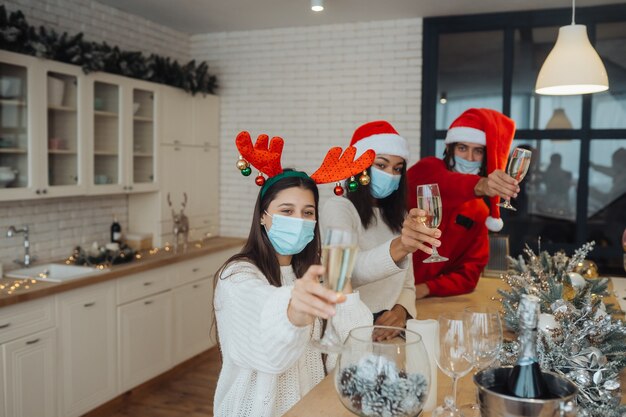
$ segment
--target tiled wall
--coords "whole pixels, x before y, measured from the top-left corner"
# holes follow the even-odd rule
[[[112,213],[116,214],[123,229],[127,231],[128,204],[126,196],[119,196],[69,198],[38,201],[0,202],[0,262],[7,268],[15,266],[12,261],[17,257],[23,257],[22,235],[6,239],[6,230],[9,225],[20,226],[27,223],[31,228],[31,252],[38,256],[40,260],[55,260],[68,256],[74,246],[89,244],[93,241],[108,243]],[[139,50],[145,53],[156,53],[185,61],[189,59],[189,35],[156,24],[138,16],[132,15],[90,0],[13,0],[4,4],[9,11],[21,10],[30,24],[51,27],[60,32],[66,31],[72,34],[83,31],[87,40],[104,41],[128,50]]]
[[[388,119],[410,143],[413,161],[418,160],[421,90],[421,69],[422,19],[402,20],[296,28],[196,35],[191,37],[191,55],[198,59],[207,60],[220,79],[221,123],[220,144],[221,148],[220,191],[221,235],[246,236],[249,230],[252,209],[258,192],[253,176],[244,179],[235,167],[237,156],[233,140],[239,131],[248,129],[255,139],[259,133],[282,136],[286,141],[282,166],[299,168],[311,174],[319,165],[329,147],[339,145],[346,147],[355,128],[364,122],[380,119]],[[332,185],[321,186],[323,199],[332,194]]]
[[[10,238],[6,237],[6,231],[11,224],[17,227],[28,225],[30,230],[31,253],[37,256],[39,260],[58,260],[69,256],[75,246],[80,245],[87,248],[96,240],[100,245],[110,242],[110,227],[115,215],[123,230],[127,231],[127,196],[114,196],[82,197],[49,199],[36,202],[32,201],[8,202],[0,203],[0,258],[6,269],[17,267],[12,261],[17,258],[23,259],[24,251],[22,233]]]
[[[189,60],[189,35],[160,25],[139,16],[127,13],[91,0],[12,0],[3,4],[9,11],[22,10],[29,24],[38,26],[42,25],[54,29],[60,33],[66,31],[70,34],[83,32],[86,40],[101,42],[105,41],[111,45],[116,45],[125,50],[141,51],[147,54],[154,53],[170,57],[185,62]]]

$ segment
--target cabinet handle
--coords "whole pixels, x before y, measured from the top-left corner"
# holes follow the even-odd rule
[[[95,302],[91,302],[84,304],[84,307],[90,307],[95,305]]]
[[[174,140],[174,144],[178,145],[180,142],[179,140]]]
[[[176,151],[179,151],[180,149],[180,148],[176,146],[175,148],[174,146],[174,150]]]
[[[37,339],[31,340],[26,342],[27,345],[29,345],[37,343],[40,339],[38,337]]]
[[[10,325],[10,323],[5,323],[7,324],[0,325],[0,329],[4,329],[9,327]]]
[[[128,189],[131,190],[133,189],[133,186],[129,186]]]
[[[192,271],[194,273],[199,271],[199,268],[193,268]]]
[[[200,286],[200,284],[194,284],[193,287],[195,289],[199,288]]]
[[[41,190],[37,189],[36,192],[36,194],[39,194],[37,195],[41,194]]]
[[[42,192],[43,194],[47,194],[47,189],[43,189]]]
[[[153,303],[153,301],[151,300],[146,301],[144,303],[145,305],[149,305]]]
[[[143,284],[144,286],[148,286],[152,284],[152,282],[144,282]]]

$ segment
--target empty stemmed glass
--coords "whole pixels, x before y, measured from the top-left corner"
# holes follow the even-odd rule
[[[418,185],[416,190],[417,198],[417,207],[426,212],[426,216],[420,219],[428,228],[436,228],[440,225],[442,218],[442,203],[438,184]],[[435,246],[432,246],[432,255],[422,261],[425,263],[430,263],[446,261],[449,259],[440,255],[439,255]]]
[[[507,174],[516,179],[520,183],[526,174],[530,165],[532,151],[526,149],[517,147],[512,153],[509,159],[507,167]],[[509,200],[504,200],[504,202],[499,203],[498,206],[512,210],[517,211],[511,204]]]
[[[322,243],[322,263],[325,269],[323,277],[323,285],[336,292],[341,292],[349,281],[353,270],[356,258],[356,254],[358,250],[357,237],[351,230],[338,228],[327,228],[323,236]],[[328,320],[323,337],[319,340],[312,340],[311,343],[314,348],[326,353],[339,353],[342,349],[342,341],[334,328],[332,324],[332,316]]]
[[[499,311],[492,307],[476,305],[465,308],[463,312],[463,319],[466,333],[469,339],[469,358],[476,372],[487,368],[493,364],[497,358],[503,344],[503,333],[501,320]],[[480,409],[477,403],[472,404],[466,404],[460,407],[463,413],[464,417],[480,417]]]
[[[432,414],[433,417],[462,417],[462,414],[456,405],[457,383],[459,378],[463,377],[471,371],[473,365],[471,358],[469,339],[467,332],[467,328],[464,324],[464,312],[451,312],[442,314],[438,317],[439,329],[439,336],[436,341],[435,354],[435,359],[440,370],[445,374],[453,379],[452,398],[446,398],[446,402],[445,406],[440,406],[435,409]]]

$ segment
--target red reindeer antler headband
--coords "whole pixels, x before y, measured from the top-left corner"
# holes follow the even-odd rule
[[[258,186],[263,186],[262,193],[284,175],[280,160],[282,155],[284,143],[283,139],[279,137],[273,137],[270,142],[268,134],[259,135],[254,146],[248,132],[244,131],[239,133],[236,139],[236,145],[240,153],[237,167],[244,176],[249,176],[251,172],[250,164],[260,171],[255,180]],[[350,145],[343,153],[341,147],[334,147],[329,150],[320,167],[309,177],[317,184],[337,182],[334,191],[336,195],[343,195],[343,189],[339,182],[350,177],[348,191],[354,191],[359,187],[354,176],[362,173],[359,179],[360,185],[366,185],[371,181],[365,170],[371,166],[375,158],[374,150],[368,150],[355,160],[356,148]],[[262,174],[269,176],[267,183]]]

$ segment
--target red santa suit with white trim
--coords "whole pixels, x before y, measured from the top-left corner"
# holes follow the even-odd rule
[[[421,262],[429,255],[417,250],[413,255],[413,263],[415,284],[425,283],[428,287],[430,296],[449,296],[467,293],[473,291],[484,268],[488,262],[489,252],[488,230],[495,231],[501,230],[503,225],[497,204],[500,200],[499,196],[489,198],[489,204],[481,197],[477,197],[474,192],[476,185],[481,177],[479,175],[459,173],[449,169],[443,160],[433,157],[428,157],[421,160],[407,171],[408,195],[407,205],[409,210],[416,207],[416,185],[438,183],[442,200],[441,245],[437,252],[450,259],[444,262],[428,263]],[[487,175],[497,169],[504,170],[515,131],[515,124],[511,119],[494,110],[486,109],[468,109],[451,124],[445,140],[446,144],[461,142],[485,145]]]

